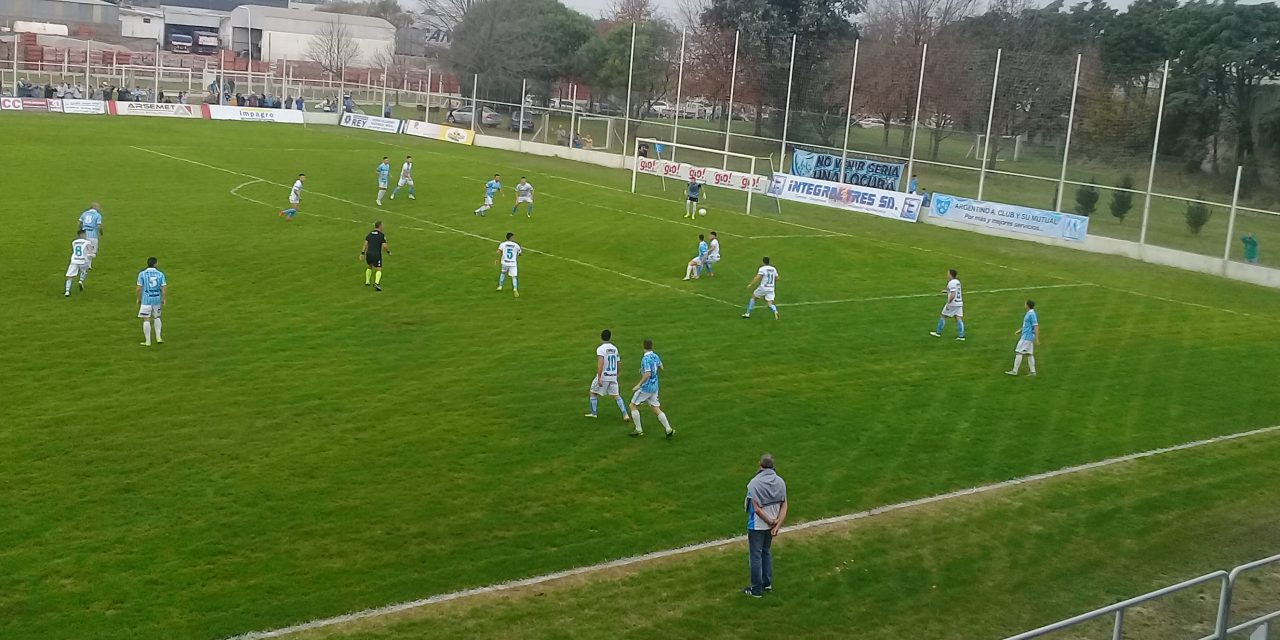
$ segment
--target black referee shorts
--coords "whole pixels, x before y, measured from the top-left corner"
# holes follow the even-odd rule
[[[381,268],[382,264],[382,259],[380,254],[366,254],[366,261],[369,267],[376,268]]]

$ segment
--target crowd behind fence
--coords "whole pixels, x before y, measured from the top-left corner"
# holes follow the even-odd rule
[[[4,91],[11,94],[20,83],[79,86],[87,96],[107,84],[148,100],[175,99],[180,91],[188,101],[225,101],[233,92],[303,100],[310,111],[325,101],[370,112],[475,129],[478,133],[629,155],[636,137],[653,138],[770,159],[761,166],[789,172],[797,150],[839,157],[902,164],[907,188],[1090,216],[1090,233],[1228,259],[1280,267],[1280,224],[1280,176],[1274,166],[1248,167],[1261,174],[1243,182],[1246,167],[1201,169],[1161,151],[1169,63],[1151,71],[1140,84],[1117,85],[1086,55],[1061,56],[1019,52],[892,47],[861,41],[825,52],[823,73],[796,77],[795,51],[806,43],[793,36],[789,64],[762,69],[741,52],[736,34],[718,61],[692,60],[684,33],[677,50],[639,70],[634,27],[627,73],[619,87],[443,71],[424,60],[397,63],[399,67],[319,73],[307,61],[279,61],[260,71],[170,66],[174,57],[158,51],[143,64],[119,64],[114,56],[68,53],[57,63],[20,63],[15,46]],[[744,171],[741,160],[718,154],[681,151],[683,161]],[[236,88],[222,96],[209,92],[211,77],[219,89]]]

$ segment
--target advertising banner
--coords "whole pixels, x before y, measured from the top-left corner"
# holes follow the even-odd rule
[[[49,104],[50,100],[41,98],[23,98],[21,101],[22,104],[21,109],[25,111],[38,111],[42,112],[49,111]]]
[[[161,103],[133,102],[109,102],[109,110],[111,114],[116,115],[164,117],[207,119],[206,105],[192,105]]]
[[[1087,237],[1089,217],[1061,213],[1008,204],[987,202],[938,193],[933,196],[929,217],[949,220],[963,224],[1004,230],[1010,232],[1036,236],[1058,238],[1082,243]]]
[[[7,97],[0,97],[0,110],[23,110],[23,98]]]
[[[684,181],[692,178],[709,185],[737,190],[764,193],[768,186],[768,178],[747,173],[695,166],[666,160],[639,157],[636,166],[638,172]]]
[[[405,134],[451,142],[459,144],[470,145],[474,144],[474,132],[467,129],[445,126],[424,122],[411,120],[405,122],[404,129]]]
[[[854,158],[844,159],[840,156],[811,152],[795,149],[792,153],[792,175],[833,182],[841,182],[849,184],[891,191],[900,191],[905,164]]]
[[[209,105],[209,118],[215,120],[225,120],[301,124],[305,123],[302,111],[269,108]]]
[[[59,101],[58,100],[50,101],[49,110],[72,114],[106,114],[106,105],[103,101],[90,100],[64,99]]]
[[[343,113],[340,123],[343,126],[378,131],[388,133],[399,133],[401,124],[401,120],[353,113]]]
[[[820,180],[776,172],[768,189],[768,195],[778,198],[849,210],[881,217],[916,223],[922,209],[922,196],[893,191]]]

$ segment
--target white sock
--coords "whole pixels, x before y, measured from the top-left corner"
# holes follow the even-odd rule
[[[378,192],[377,199],[378,202],[381,202],[386,192],[386,190],[381,188]]]
[[[151,326],[148,321],[144,320],[142,324],[146,344],[151,344]]]
[[[160,318],[156,318],[153,320],[154,326],[154,331],[156,340],[158,341],[162,340],[161,336],[162,322]]]
[[[657,415],[658,420],[663,427],[666,432],[670,433],[672,430],[666,415],[664,412],[659,412]]]
[[[632,409],[630,413],[634,426],[635,431],[642,432],[641,419],[638,409]]]
[[[1015,357],[1014,365],[1012,370],[1015,372],[1019,372],[1023,359],[1023,355],[1018,353]]]
[[[69,293],[71,289],[72,283],[72,279],[67,279],[65,285],[65,292]]]
[[[1033,355],[1028,356],[1028,361],[1030,373],[1034,374],[1036,371],[1035,359]]]

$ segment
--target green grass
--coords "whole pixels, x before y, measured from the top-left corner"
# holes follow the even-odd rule
[[[0,374],[0,637],[213,638],[735,534],[744,475],[764,449],[777,453],[798,496],[792,518],[800,521],[1277,422],[1274,386],[1280,300],[1270,290],[1120,259],[789,204],[783,217],[731,214],[729,194],[712,192],[704,226],[681,224],[679,201],[650,178],[637,196],[622,192],[630,174],[564,161],[334,128],[5,113],[0,174],[19,177],[4,194],[0,220],[16,249],[0,254],[9,313],[0,340],[7,365]],[[638,365],[641,338],[652,337],[667,366],[662,394],[678,438],[629,440],[605,402],[599,422],[581,418],[598,332],[612,327],[629,373]],[[929,338],[941,297],[883,299],[861,303],[783,307],[783,321],[737,318],[761,254],[779,266],[781,303],[929,294],[941,288],[944,268],[957,267],[967,286],[969,343]],[[87,293],[61,298],[62,276],[75,216],[92,199],[102,202],[107,226]],[[134,275],[153,254],[171,281],[163,348],[142,349],[133,296]],[[1038,380],[1005,378],[1024,298],[1038,300],[1045,337]],[[474,218],[482,180],[499,171],[509,183],[526,174],[539,190],[535,220],[507,218],[508,191],[488,218]],[[375,163],[415,154],[420,199],[373,207]],[[391,249],[381,295],[361,287],[360,242],[374,218],[386,220]],[[522,299],[494,292],[493,246],[508,229],[530,249],[521,264]],[[716,279],[682,284],[680,273],[705,225],[720,231],[726,255]],[[290,225],[274,217],[294,173],[310,177],[302,215]],[[1198,494],[1174,506],[1177,513],[1194,514],[1215,500]],[[1097,285],[992,293],[982,291],[1080,283]]]

